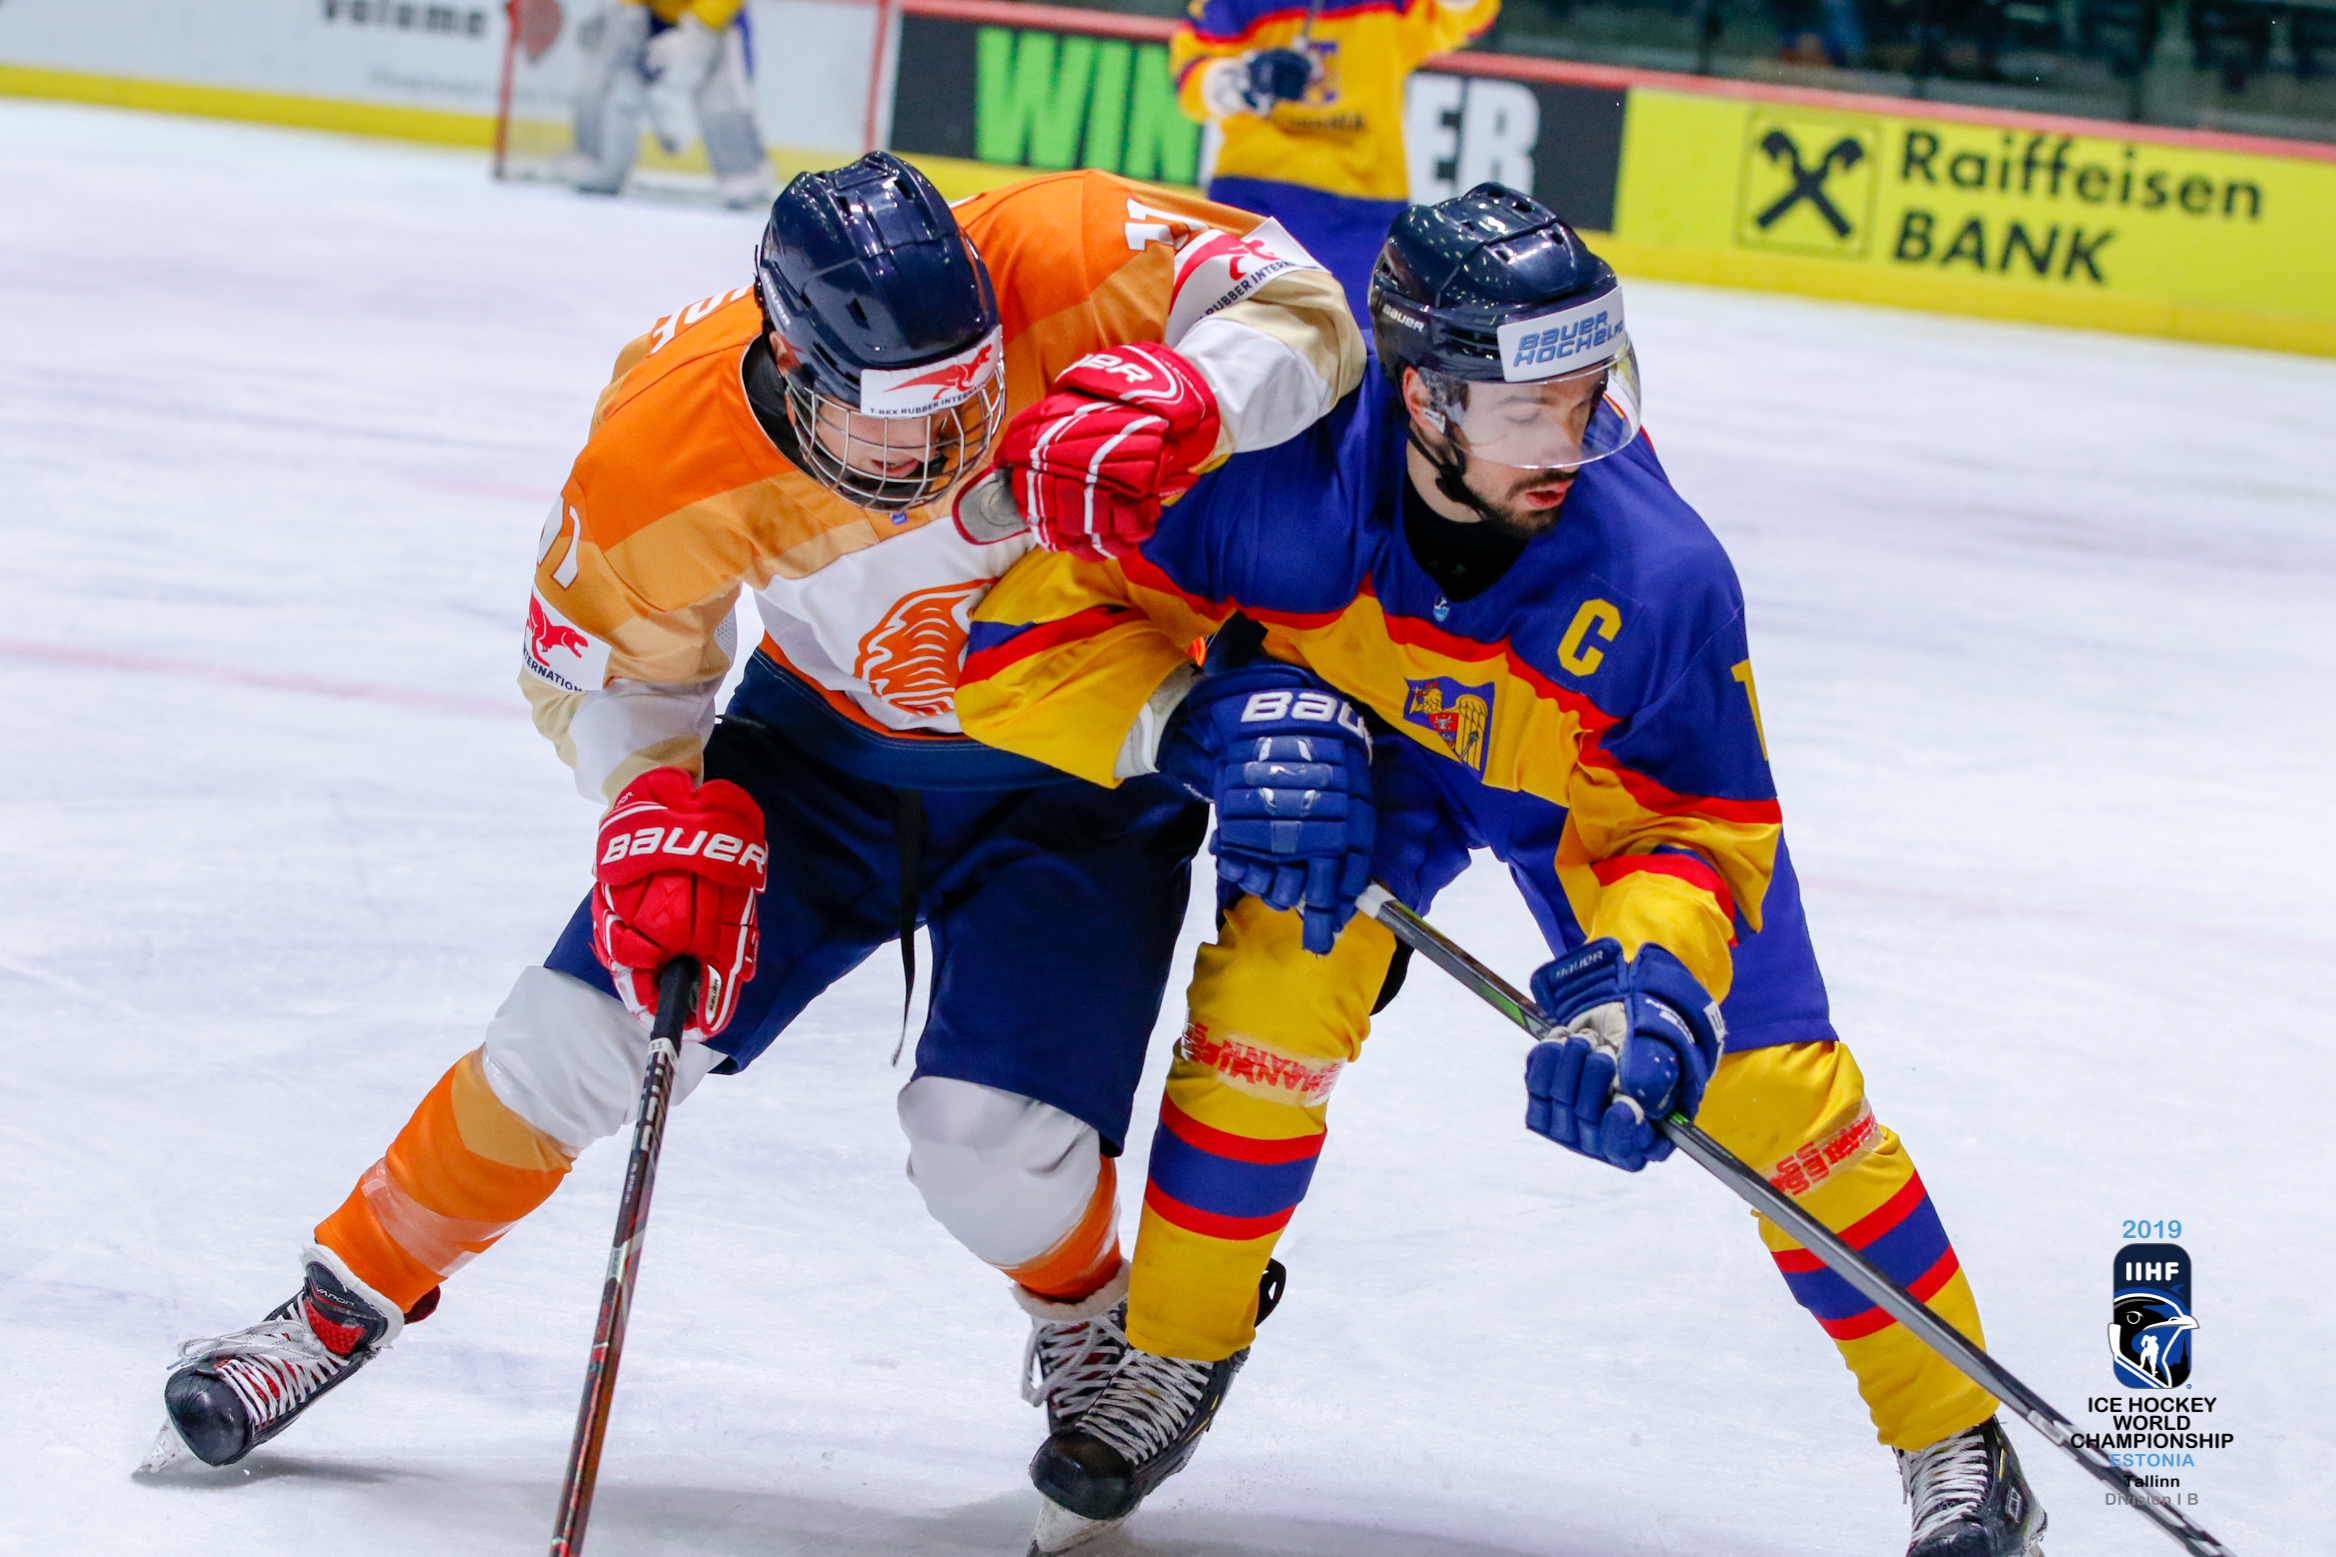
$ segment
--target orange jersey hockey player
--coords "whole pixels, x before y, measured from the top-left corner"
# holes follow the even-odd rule
[[[1272,222],[1093,171],[1040,178],[949,207],[913,167],[875,153],[845,169],[797,178],[777,199],[750,283],[679,309],[624,349],[540,542],[519,678],[537,722],[606,813],[595,847],[593,889],[542,966],[525,969],[477,1048],[457,1061],[305,1249],[301,1290],[257,1326],[189,1345],[167,1384],[163,1449],[222,1465],[240,1459],[435,1307],[441,1283],[552,1194],[580,1150],[623,1127],[643,1068],[658,965],[686,953],[706,970],[675,1092],[744,1067],[830,982],[921,921],[933,928],[935,994],[899,1108],[914,1180],[937,1220],[1010,1281],[1032,1324],[1030,1397],[1064,1420],[1117,1361],[1124,1289],[1113,1169],[1182,919],[1206,810],[1160,780],[1104,788],[964,737],[954,704],[969,615],[1001,574],[1038,544],[1107,550],[1203,468],[1296,435],[1359,382],[1364,352],[1335,282]],[[1004,475],[1043,517],[1040,532],[961,527],[951,501],[995,449]],[[740,686],[717,720],[740,591],[751,591],[764,633]]]

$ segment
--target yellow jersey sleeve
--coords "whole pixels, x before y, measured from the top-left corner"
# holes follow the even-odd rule
[[[1109,788],[1120,782],[1118,755],[1146,704],[1179,666],[1193,664],[1198,647],[1232,614],[1231,606],[1215,611],[1164,591],[1136,589],[1115,565],[1036,551],[1011,568],[976,611],[956,705],[966,733],[994,746],[1026,755]]]

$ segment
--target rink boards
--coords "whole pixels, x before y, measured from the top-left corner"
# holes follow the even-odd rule
[[[1530,189],[1588,231],[1626,274],[2336,355],[2336,269],[2316,260],[2336,248],[2336,147],[2106,123],[1490,55],[1462,55],[1413,77],[1406,112],[1414,198],[1438,199],[1488,178]],[[832,163],[877,140],[924,162],[952,197],[1048,168],[1098,167],[1177,185],[1206,178],[1207,138],[1177,111],[1166,73],[1165,20],[986,0],[757,0],[752,6],[761,118],[782,171]],[[256,0],[231,12],[129,0],[98,10],[69,0],[15,0],[0,11],[0,91],[478,146],[490,145],[506,30],[502,6],[375,0]],[[527,0],[512,80],[514,144],[559,137],[581,29],[599,6]],[[644,167],[688,166],[663,157],[650,149]]]

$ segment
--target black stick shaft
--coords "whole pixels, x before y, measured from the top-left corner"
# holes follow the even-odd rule
[[[641,1254],[683,1030],[697,998],[699,967],[693,958],[680,957],[668,962],[660,973],[658,1004],[625,1180],[575,1432],[560,1499],[549,1557],[579,1557],[588,1523]]]
[[[1686,1117],[1675,1112],[1655,1123],[1675,1146],[1823,1260],[1825,1264],[1984,1389],[2008,1405],[2041,1434],[2196,1557],[2232,1557],[2227,1548],[2177,1510],[2157,1500],[2099,1448],[2081,1441],[2068,1419],[1846,1243]],[[1360,898],[1358,908],[1386,925],[1395,935],[1538,1040],[1555,1035],[1556,1027],[1531,1001],[1374,883]]]

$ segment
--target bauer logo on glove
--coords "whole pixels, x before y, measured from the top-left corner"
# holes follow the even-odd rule
[[[609,837],[599,863],[605,867],[628,857],[639,863],[654,855],[665,857],[660,863],[675,863],[695,855],[714,863],[736,861],[758,873],[758,880],[767,863],[767,851],[759,844],[749,844],[745,839],[729,833],[709,834],[701,827],[685,846],[680,840],[688,829],[679,826],[668,828],[660,824]]]
[[[1269,721],[1340,723],[1362,741],[1367,753],[1369,745],[1368,728],[1346,699],[1326,691],[1293,691],[1287,687],[1253,693],[1243,705],[1240,720],[1245,724]]]
[[[1158,770],[1215,805],[1218,877],[1278,910],[1300,912],[1306,950],[1328,955],[1368,881],[1376,830],[1369,730],[1353,706],[1299,666],[1264,658],[1199,680],[1172,716],[1159,750]]]
[[[596,856],[592,910],[594,951],[628,1010],[647,1020],[656,1014],[658,971],[672,958],[686,954],[700,961],[702,974],[697,1007],[683,1036],[699,1042],[717,1035],[731,1020],[742,988],[753,976],[758,946],[756,899],[767,882],[767,848],[761,810],[743,788],[722,779],[698,785],[683,770],[657,767],[628,784],[603,819]]]

